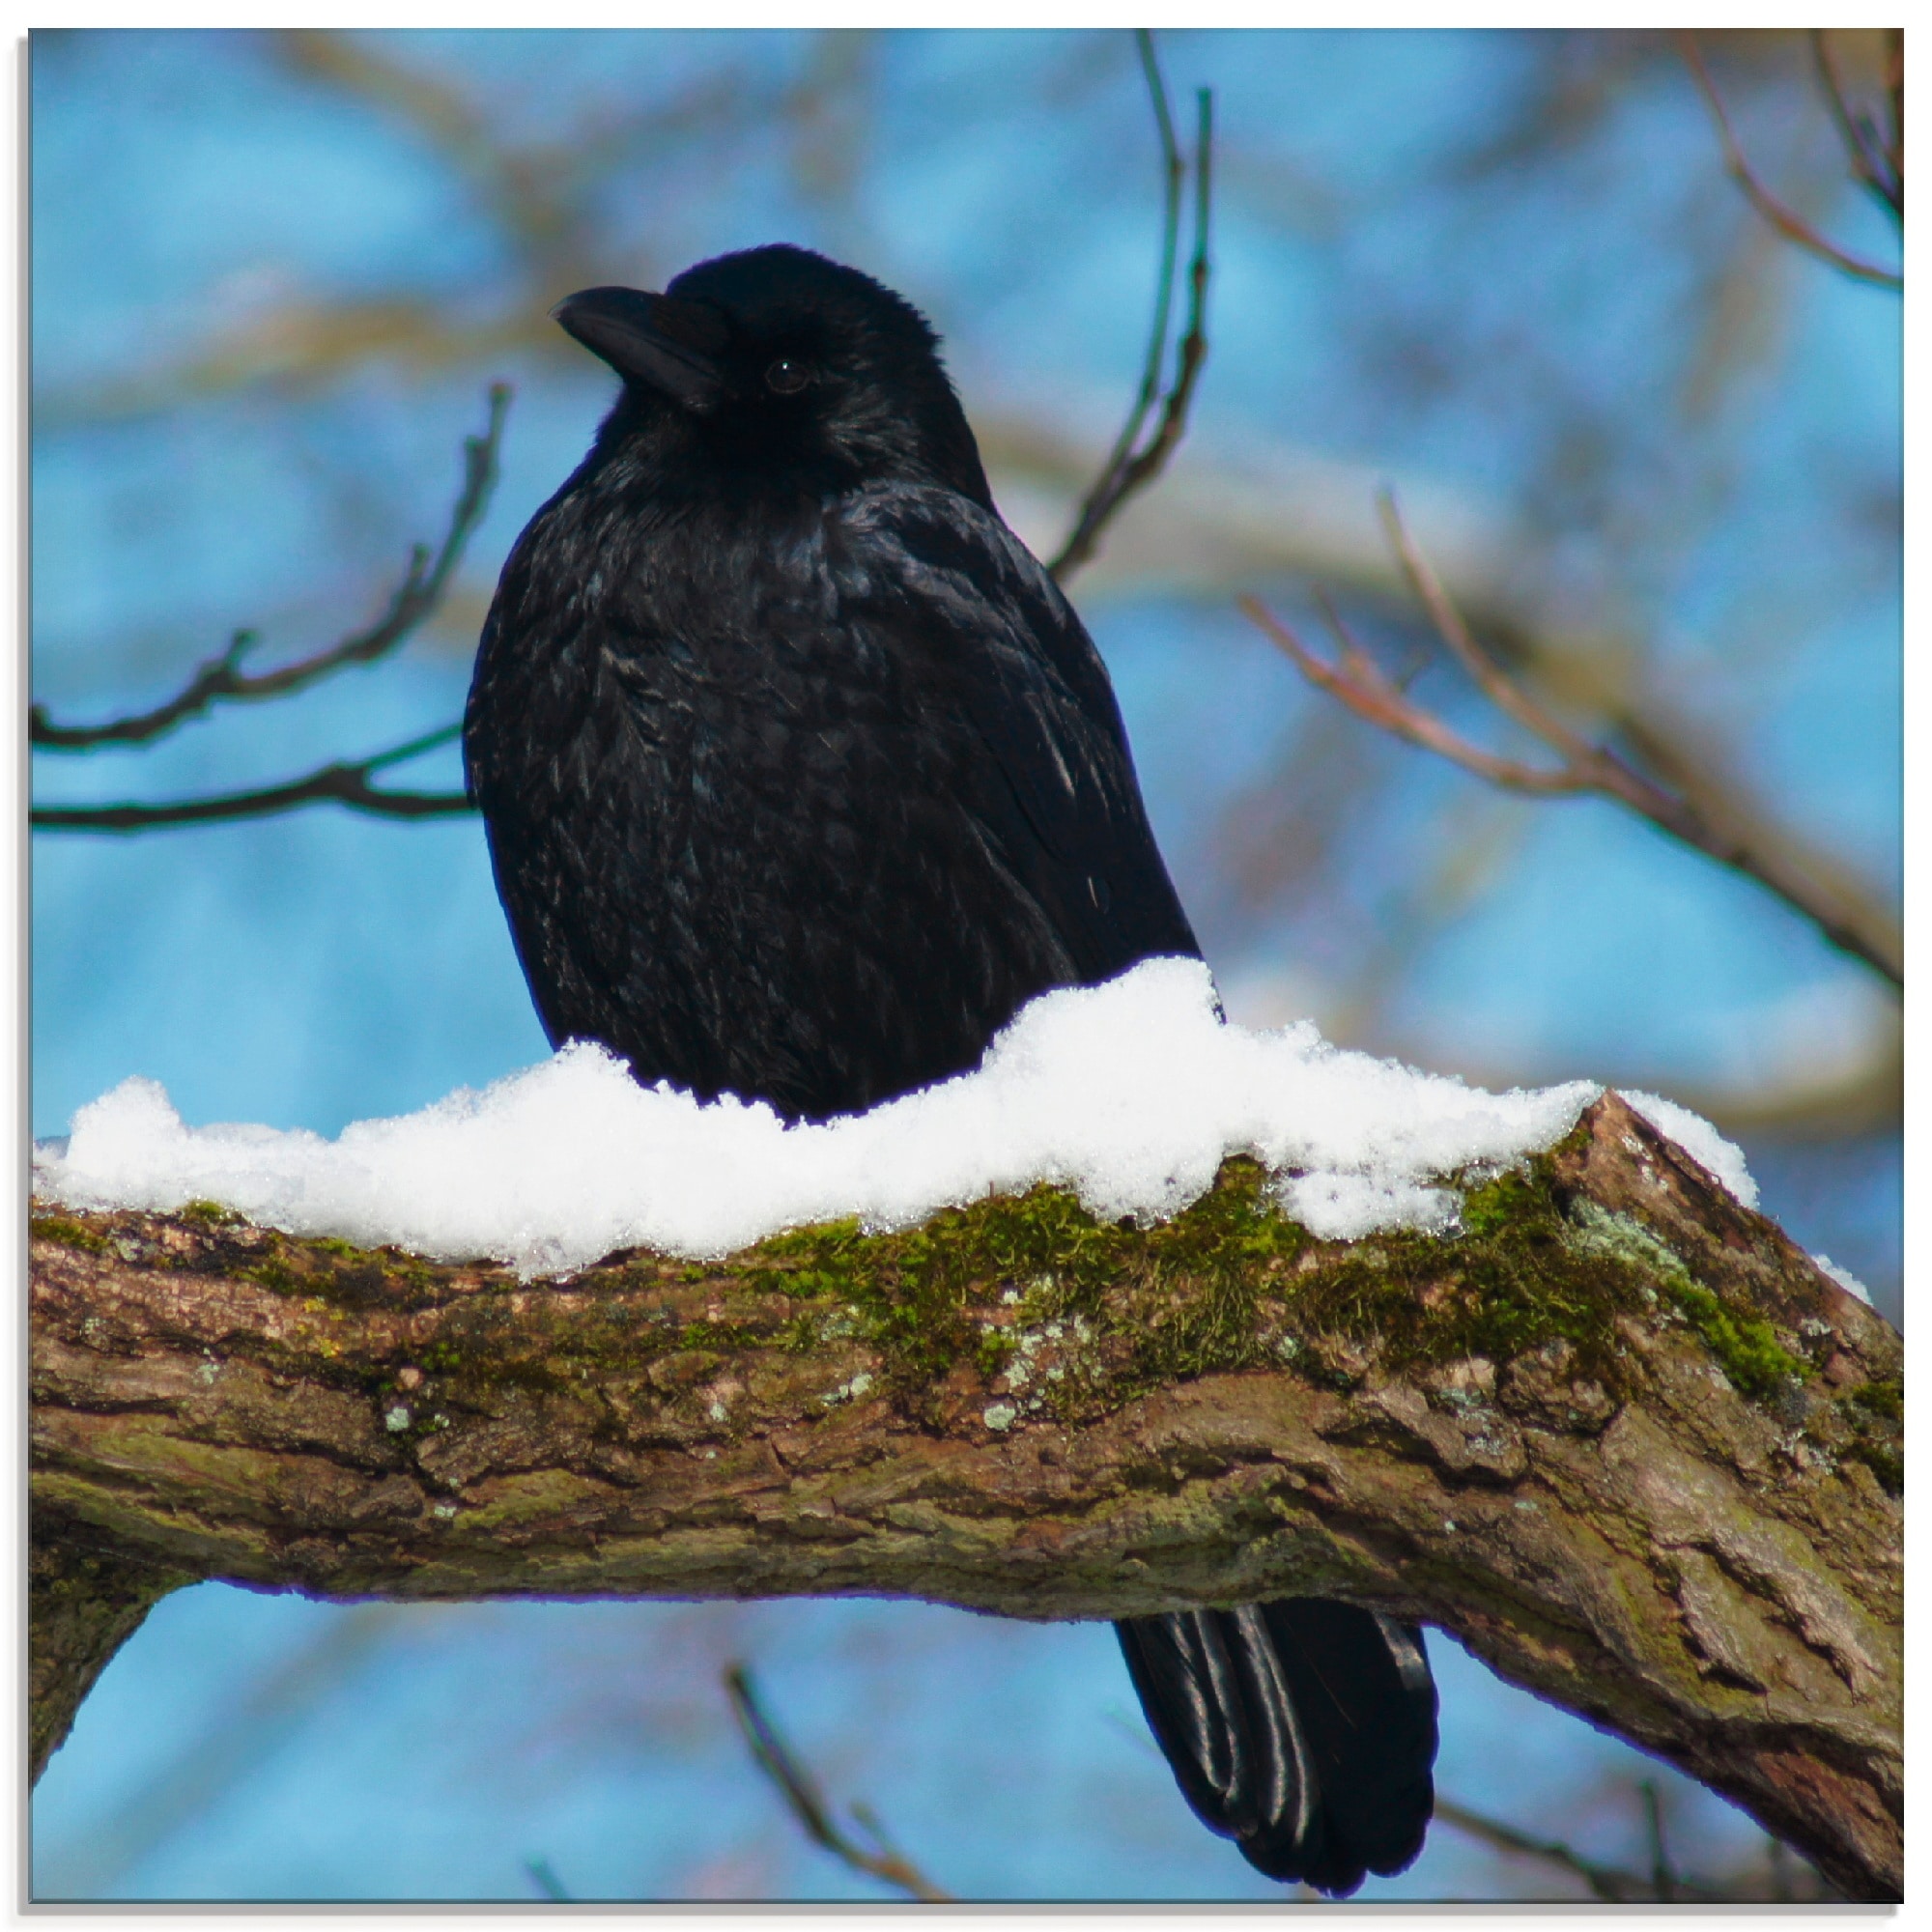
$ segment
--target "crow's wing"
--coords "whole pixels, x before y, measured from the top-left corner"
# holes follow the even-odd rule
[[[1355,1606],[1320,1599],[1292,1599],[1230,1609],[1188,1610],[1123,1621],[1116,1628],[1142,1706],[1189,1806],[1210,1829],[1233,1838],[1253,1866],[1282,1881],[1303,1880],[1332,1896],[1352,1892],[1370,1871],[1388,1875],[1411,1863],[1420,1849],[1434,1804],[1432,1769],[1436,1743],[1436,1696],[1417,1628]]]
[[[997,517],[953,492],[899,487],[865,492],[847,507],[837,572],[846,603],[885,633],[889,647],[916,654],[928,669],[932,689],[971,725],[980,754],[967,759],[963,807],[979,821],[1008,869],[1046,915],[1084,980],[1105,980],[1147,955],[1200,953],[1149,825],[1116,699],[1100,658],[1076,614],[1042,567]]]
[[[1332,1889],[1327,1871],[1393,1873],[1409,1865],[1421,1849],[1434,1803],[1433,1767],[1437,1742],[1437,1699],[1419,1627],[1332,1600],[1293,1597],[1258,1606],[1277,1665],[1294,1704],[1309,1759],[1321,1788],[1328,1850],[1327,1868],[1310,1867],[1309,1883]]]

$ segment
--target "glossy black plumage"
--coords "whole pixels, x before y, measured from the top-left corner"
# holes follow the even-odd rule
[[[548,1035],[602,1040],[645,1081],[765,1099],[793,1119],[852,1112],[970,1067],[1019,1006],[1051,986],[1102,981],[1151,954],[1199,952],[1150,830],[1108,676],[1078,617],[994,508],[973,438],[922,317],[877,282],[802,250],[775,247],[724,257],[687,271],[663,295],[589,289],[558,305],[557,320],[625,379],[589,455],[518,540],[484,630],[465,727],[466,762],[519,955]],[[1138,1620],[1121,1633],[1137,1687],[1190,1804],[1265,1870],[1341,1890],[1412,1859],[1429,1812],[1435,1697],[1415,1632],[1341,1605],[1288,1604]]]
[[[1209,1827],[1234,1838],[1250,1862],[1272,1877],[1303,1881],[1335,1895],[1355,1890],[1368,1871],[1392,1874],[1411,1862],[1421,1848],[1433,1804],[1436,1698],[1418,1629],[1393,1619],[1327,1600],[1296,1598],[1227,1610],[1208,1609],[1128,1620],[1116,1627],[1142,1705],[1188,1803]]]

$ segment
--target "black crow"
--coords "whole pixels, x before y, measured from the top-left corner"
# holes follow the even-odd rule
[[[782,244],[726,255],[686,270],[661,295],[605,286],[567,297],[554,319],[617,373],[623,385],[586,458],[527,526],[509,556],[483,634],[465,723],[466,764],[520,959],[549,1038],[602,1041],[646,1082],[766,1100],[785,1118],[815,1120],[859,1110],[969,1068],[1024,1002],[1052,987],[1101,982],[1150,955],[1200,953],[1151,835],[1108,675],[1078,616],[995,508],[972,433],[921,314],[872,278]],[[1436,1700],[1418,1629],[1349,1605],[1293,1600],[1130,1619],[1118,1627],[1133,1683],[1188,1804],[1263,1871],[1341,1894],[1415,1858],[1432,1808]]]

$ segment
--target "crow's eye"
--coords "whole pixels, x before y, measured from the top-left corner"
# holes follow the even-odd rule
[[[811,370],[807,363],[790,357],[781,357],[773,362],[766,372],[765,379],[768,387],[777,393],[789,394],[799,392],[811,379]]]

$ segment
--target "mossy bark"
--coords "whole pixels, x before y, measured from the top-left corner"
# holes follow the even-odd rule
[[[1323,1243],[1279,1214],[1253,1164],[1230,1161],[1211,1194],[1171,1224],[1146,1230],[1097,1223],[1055,1190],[948,1212],[905,1235],[809,1229],[709,1266],[628,1252],[559,1282],[276,1235],[202,1205],[175,1215],[51,1213],[34,1223],[32,1492],[48,1549],[79,1552],[35,1573],[35,1632],[70,1630],[93,1588],[90,1634],[36,1651],[37,1736],[57,1737],[100,1662],[169,1581],[210,1576],[343,1597],[906,1595],[1025,1617],[1097,1617],[1301,1593],[1345,1597],[1447,1629],[1507,1677],[1670,1760],[1739,1802],[1857,1899],[1896,1898],[1902,1880],[1899,1340],[1888,1325],[1610,1094],[1548,1155],[1470,1187],[1461,1233]]]
[[[84,1522],[36,1501],[30,1520],[29,1743],[30,1776],[37,1780],[49,1755],[65,1740],[79,1706],[101,1670],[159,1599],[195,1578],[192,1574],[145,1559]]]

